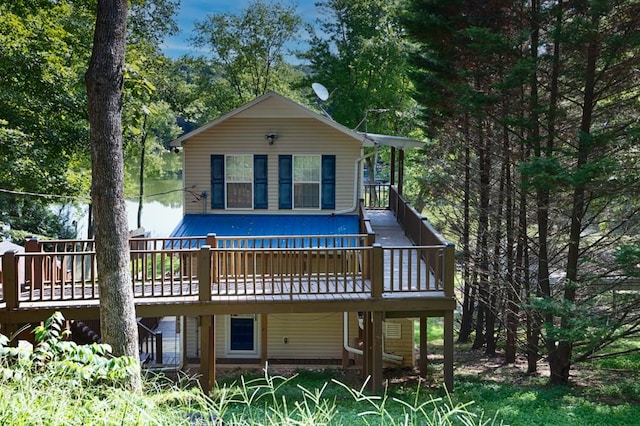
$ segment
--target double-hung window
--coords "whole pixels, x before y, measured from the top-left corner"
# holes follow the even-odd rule
[[[293,209],[320,209],[321,161],[321,157],[318,155],[298,155],[293,157]]]
[[[335,209],[335,155],[280,155],[279,160],[279,209]]]
[[[232,155],[211,155],[211,209],[267,209],[267,155],[234,154]]]
[[[225,158],[225,170],[226,200],[226,208],[231,209],[251,209],[253,206],[253,155],[227,155]]]

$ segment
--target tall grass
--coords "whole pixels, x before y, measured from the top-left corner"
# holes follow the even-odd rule
[[[628,381],[615,380],[635,388],[589,390],[589,383],[571,387],[550,387],[535,379],[517,384],[489,380],[461,373],[456,376],[456,391],[450,395],[439,389],[429,389],[419,382],[414,385],[389,387],[381,396],[365,392],[365,385],[352,386],[340,370],[302,372],[291,377],[270,374],[266,369],[257,375],[241,375],[235,378],[222,380],[210,395],[205,395],[191,376],[173,382],[161,376],[146,376],[142,393],[132,392],[122,386],[120,378],[138,364],[134,360],[109,357],[108,348],[99,346],[79,347],[63,340],[57,317],[36,332],[37,346],[31,351],[6,346],[9,340],[0,335],[0,425],[354,425],[487,425],[492,424],[567,425],[597,424],[610,425],[634,424],[640,416],[640,391],[631,373]]]
[[[180,381],[176,384],[158,377],[146,377],[142,393],[133,392],[125,387],[127,376],[140,367],[137,360],[127,357],[112,357],[108,345],[79,346],[65,339],[67,332],[63,329],[64,319],[58,312],[34,330],[36,346],[32,349],[11,347],[9,338],[0,335],[0,425],[194,425],[318,425],[341,424],[418,425],[484,425],[490,422],[467,410],[468,404],[454,404],[451,399],[431,398],[423,400],[418,389],[414,400],[408,401],[399,398],[366,394],[363,387],[355,390],[336,380],[324,382],[321,386],[306,386],[292,378],[271,375],[265,370],[262,376],[250,379],[241,376],[239,381],[221,385],[210,395],[205,395],[193,380]]]

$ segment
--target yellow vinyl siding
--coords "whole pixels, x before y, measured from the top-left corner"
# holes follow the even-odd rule
[[[210,163],[212,154],[256,154],[268,156],[269,212],[284,212],[278,209],[278,155],[313,154],[321,155],[336,154],[336,211],[351,208],[354,204],[354,196],[355,160],[361,156],[361,147],[359,142],[317,120],[310,118],[244,118],[248,110],[192,137],[184,145],[184,183],[186,188],[197,193],[205,191],[209,193],[211,189]],[[191,194],[185,193],[185,213],[203,213],[202,202],[192,202]],[[264,135],[268,133],[277,133],[279,138],[270,146]],[[211,213],[209,198],[207,198],[206,213]]]
[[[268,354],[269,358],[318,359],[342,359],[342,314],[335,313],[331,314],[295,314],[269,315]],[[286,337],[288,343],[283,343]]]
[[[413,320],[409,319],[387,319],[386,322],[399,324],[401,328],[401,339],[384,338],[384,352],[398,355],[403,357],[402,366],[413,366],[415,362],[414,359],[414,351]],[[385,363],[385,366],[392,366],[395,364]]]
[[[315,314],[273,314],[268,316],[267,357],[273,359],[341,359],[343,346],[343,313]],[[414,366],[413,322],[409,319],[388,319],[389,322],[399,323],[401,327],[401,339],[384,339],[384,351],[403,357],[402,366]],[[190,359],[197,359],[201,351],[199,345],[199,334],[196,317],[187,317],[185,321],[186,326],[186,356]],[[215,316],[215,332],[216,358],[234,357],[227,353],[226,342],[227,329],[225,316]],[[350,346],[359,349],[358,344],[359,330],[355,313],[349,313],[349,332],[348,341]],[[385,366],[392,367],[397,365],[386,362]],[[256,325],[259,334],[260,321],[257,321]],[[260,352],[258,346],[258,355],[250,357],[258,359]],[[349,354],[349,358],[353,359],[355,354]],[[288,343],[284,343],[286,337]]]

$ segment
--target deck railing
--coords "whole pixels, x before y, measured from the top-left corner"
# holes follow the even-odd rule
[[[302,296],[326,294],[340,294],[361,293],[366,291],[363,271],[361,265],[362,259],[368,255],[366,247],[310,248],[271,248],[263,249],[213,248],[204,245],[199,262],[209,263],[211,267],[211,296],[236,296],[257,295],[280,296]]]
[[[202,300],[233,296],[268,296],[309,297],[321,295],[356,294],[378,298],[384,295],[434,291],[444,291],[446,296],[453,296],[453,246],[442,244],[401,247],[384,247],[373,243],[374,237],[371,233],[343,236],[310,236],[222,237],[212,235],[190,239],[136,239],[131,252],[131,279],[135,299],[167,298],[198,297]],[[0,300],[9,309],[18,309],[23,302],[49,302],[53,305],[95,303],[99,298],[98,275],[95,265],[95,252],[91,242],[77,241],[38,242],[43,251],[7,252],[2,255],[4,281]],[[193,241],[206,242],[200,249],[181,247],[192,246]],[[316,247],[305,247],[311,240]]]
[[[390,187],[389,207],[393,212],[396,217],[398,222],[403,228],[407,236],[417,245],[446,245],[450,243],[433,228],[429,221],[414,209],[408,201],[403,198],[397,191],[396,187]]]
[[[455,262],[454,257],[455,255],[453,243],[449,242],[438,232],[433,228],[428,219],[424,217],[403,198],[397,191],[396,187],[390,187],[389,207],[393,212],[409,239],[418,246],[442,246],[447,248],[445,256],[430,250],[420,255],[426,265],[436,265],[440,264],[439,256],[444,263],[442,276],[443,288],[447,296],[454,296],[453,288]],[[433,274],[438,275],[437,270],[433,269]]]
[[[365,184],[363,193],[364,197],[364,201],[366,208],[371,209],[387,209],[389,205],[390,190],[391,186],[388,184]]]

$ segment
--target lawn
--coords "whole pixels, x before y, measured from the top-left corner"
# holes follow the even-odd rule
[[[538,376],[523,375],[524,358],[517,365],[505,365],[500,357],[488,357],[463,345],[458,345],[456,351],[455,392],[448,394],[442,389],[441,357],[433,356],[429,360],[433,374],[424,381],[412,370],[387,370],[388,387],[383,395],[372,395],[362,390],[363,382],[357,369],[303,370],[235,370],[219,376],[218,385],[210,396],[202,395],[195,377],[181,377],[175,382],[161,376],[147,376],[142,394],[129,392],[121,386],[118,378],[129,373],[135,359],[106,359],[101,345],[81,347],[59,339],[61,327],[59,323],[57,327],[45,334],[46,326],[36,333],[36,340],[44,340],[31,352],[7,346],[8,339],[0,337],[0,425],[87,425],[91,424],[154,425],[219,425],[221,420],[227,425],[467,425],[505,424],[520,425],[634,425],[640,417],[640,385],[637,380],[640,369],[640,356],[632,351],[640,346],[638,341],[622,341],[612,352],[627,351],[624,356],[578,365],[574,368],[571,386],[549,386],[543,362]],[[432,347],[438,352],[439,321],[428,321]]]

